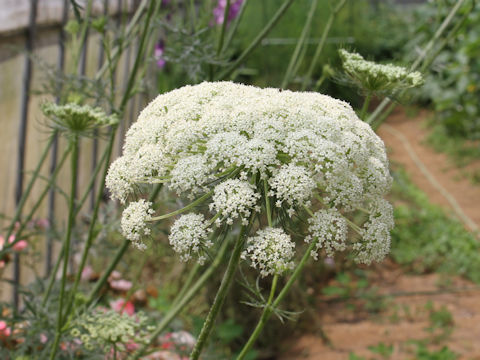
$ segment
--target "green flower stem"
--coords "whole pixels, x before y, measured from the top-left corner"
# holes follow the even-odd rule
[[[273,310],[271,306],[275,292],[278,280],[278,273],[273,278],[269,297],[263,311],[259,321],[255,329],[247,342],[242,349],[238,356],[236,360],[240,360],[244,358],[253,345],[263,328]]]
[[[165,315],[157,326],[157,327],[148,340],[132,357],[132,359],[137,359],[144,354],[150,344],[154,342],[161,332],[165,330],[166,328],[175,317],[193,298],[216,271],[222,262],[226,252],[228,241],[224,240],[215,258],[212,263],[208,268],[196,282],[193,286],[189,287],[184,286],[185,294],[180,297],[183,291],[183,288],[182,290],[174,303],[174,305]],[[192,274],[199,265],[197,264],[192,270],[191,277],[194,278]]]
[[[138,51],[134,64],[129,76],[125,92],[121,100],[119,108],[119,113],[122,115],[128,102],[131,97],[134,88],[136,76],[138,72],[140,65],[144,59],[144,55],[146,48],[147,36],[150,32],[150,25],[154,12],[155,14],[161,5],[161,1],[151,1],[148,9],[146,18],[144,21],[144,27],[140,39]]]
[[[41,168],[45,161],[49,153],[49,151],[54,142],[56,131],[54,131],[51,135],[40,157],[40,159],[26,188],[23,192],[19,202],[16,208],[16,211],[11,221],[7,231],[5,239],[8,239],[12,234],[14,230],[16,224],[20,219],[22,211],[29,196],[34,184],[40,173]],[[0,253],[1,254],[9,248],[13,246],[16,242],[21,240],[16,238],[14,242],[10,243],[7,240],[2,250]]]
[[[155,217],[152,217],[150,221],[156,221],[166,219],[176,215],[178,215],[187,211],[201,204],[213,195],[214,190],[210,191],[194,201],[188,205],[182,208],[172,212]]]
[[[248,0],[244,0],[242,4],[239,12],[236,18],[233,22],[232,26],[228,34],[227,38],[223,47],[222,51],[228,48],[233,38],[236,33],[238,26],[240,23],[243,17]]]
[[[118,264],[128,248],[131,240],[125,239],[124,240],[114,257],[101,277],[96,283],[94,287],[91,291],[88,297],[86,302],[86,306],[91,305],[101,288],[103,287],[107,280],[110,275]],[[158,194],[161,190],[163,186],[162,184],[157,184],[149,197],[149,201],[154,201]]]
[[[449,13],[425,47],[421,52],[410,68],[410,71],[415,71],[422,63],[427,57],[434,47],[434,46],[447,28],[452,20],[463,4],[466,0],[459,0],[452,8]],[[385,109],[391,102],[390,98],[385,98],[377,107],[373,113],[369,117],[366,121],[369,124],[373,124],[375,121],[382,113]],[[433,62],[434,58],[430,58],[430,63]],[[442,45],[443,46],[447,45],[445,41]],[[378,126],[381,124],[377,124],[377,128]],[[474,0],[472,3],[475,4]],[[472,5],[473,10],[474,5]]]
[[[217,57],[221,52],[223,48],[225,35],[226,29],[227,26],[229,13],[231,0],[227,0],[225,9],[224,10],[224,15],[219,38],[217,49]]]
[[[322,51],[326,43],[327,38],[332,26],[335,19],[340,10],[342,9],[346,2],[346,0],[341,0],[333,10],[328,19],[322,34],[319,44],[318,44],[311,63],[308,69],[307,73],[304,78],[301,89],[302,91],[306,89],[311,78],[314,70],[316,66]]]
[[[265,201],[267,217],[268,226],[271,227],[273,227],[271,207],[270,205],[270,201],[268,195],[268,185],[267,180],[264,180],[264,185]]]
[[[181,300],[190,288],[193,282],[195,277],[198,273],[201,267],[201,266],[197,261],[189,272],[187,278],[184,283],[182,287],[171,303],[175,304]]]
[[[71,149],[67,148],[64,152],[55,170],[51,175],[49,180],[50,180],[46,187],[44,189],[35,203],[30,209],[30,211],[26,217],[22,221],[19,228],[15,233],[16,236],[15,241],[8,245],[14,246],[13,245],[22,239],[22,234],[27,226],[29,221],[31,220],[42,203],[45,197],[50,189],[53,182],[58,174],[64,163]],[[11,246],[7,247],[5,246],[4,250],[8,249]]]
[[[78,135],[73,135],[71,141],[72,146],[71,169],[71,186],[69,200],[69,211],[66,234],[64,242],[63,261],[63,268],[61,282],[59,302],[58,307],[57,324],[55,337],[50,358],[51,360],[55,359],[61,337],[63,322],[63,308],[65,297],[65,292],[69,260],[70,245],[72,232],[75,220],[75,191],[76,187],[79,153]]]
[[[108,145],[107,143],[107,148],[104,150],[102,155],[91,176],[83,195],[77,203],[77,209],[76,207],[77,214],[80,212],[85,202],[88,198],[88,196],[95,183],[95,182],[104,162],[106,161],[108,153]],[[98,191],[102,192],[102,189]],[[107,163],[108,165],[108,161],[107,159]]]
[[[361,120],[365,120],[365,118],[368,112],[369,107],[372,97],[372,93],[370,92],[366,95],[360,114],[360,118]]]
[[[118,44],[107,58],[107,60],[102,66],[97,73],[95,77],[97,81],[101,79],[107,70],[110,70],[110,66],[114,61],[117,62],[121,55],[123,50],[128,45],[124,42],[119,42]],[[137,24],[140,22],[143,13],[149,2],[149,0],[143,0],[138,7],[130,22],[127,26],[125,32],[124,38],[127,39],[133,34]]]
[[[221,283],[206,319],[194,348],[190,356],[190,360],[198,360],[198,359],[212,329],[216,318],[220,309],[222,306],[235,273],[238,266],[244,243],[244,238],[247,232],[247,227],[242,226],[238,239],[236,240],[234,249],[231,256],[226,270]]]
[[[295,0],[285,0],[269,22],[261,31],[251,43],[230,66],[219,75],[216,80],[224,79],[231,75],[242,63],[245,59],[260,43],[268,34],[277,23],[286,11]]]
[[[281,84],[281,88],[285,89],[288,85],[291,80],[295,75],[294,70],[295,66],[298,62],[302,60],[301,58],[299,61],[299,56],[302,49],[305,45],[305,42],[310,31],[311,26],[313,18],[318,2],[318,0],[313,0],[310,7],[305,24],[302,30],[302,32],[292,55],[286,71],[283,80]]]
[[[261,333],[266,323],[270,317],[273,311],[273,309],[277,308],[280,303],[286,295],[291,287],[294,283],[302,271],[306,264],[310,256],[311,252],[315,246],[318,240],[313,240],[310,244],[302,258],[300,262],[297,266],[289,279],[279,294],[276,298],[271,305],[265,307],[262,314],[260,319],[255,329],[251,335],[249,339],[241,351],[236,360],[240,360],[244,358],[247,353],[251,348],[254,344],[256,340]],[[275,290],[273,287],[277,285],[272,283],[272,289]],[[272,293],[269,295],[272,296]],[[271,302],[269,298],[270,304]]]
[[[130,241],[126,238],[117,252],[107,268],[99,280],[95,284],[94,288],[91,291],[87,299],[86,304],[87,308],[90,304],[91,305],[97,295],[106,282],[108,278],[122,258],[128,248]]]
[[[111,156],[112,151],[116,133],[115,129],[111,129],[109,141],[107,145],[106,154],[106,160],[104,166],[103,175],[102,173],[99,189],[95,203],[88,231],[87,239],[84,247],[81,259],[78,270],[77,270],[73,286],[70,294],[70,298],[66,310],[65,317],[67,317],[70,311],[74,301],[75,296],[81,277],[84,267],[85,267],[89,251],[93,243],[95,235],[95,227],[99,209],[102,201],[103,195],[103,191],[100,189],[103,189],[105,185],[105,181],[109,167],[109,160]]]

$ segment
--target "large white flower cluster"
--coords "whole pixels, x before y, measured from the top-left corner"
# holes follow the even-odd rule
[[[321,207],[325,211],[317,212],[311,222],[312,239],[317,234],[327,234],[318,244],[329,253],[344,249],[343,235],[337,235],[336,230],[344,231],[343,217],[359,208],[377,211],[381,200],[389,189],[391,181],[384,144],[367,124],[361,121],[347,103],[317,93],[282,91],[271,88],[264,89],[227,82],[206,83],[184,87],[159,96],[146,107],[126,135],[123,155],[112,164],[107,177],[107,185],[113,197],[124,203],[129,200],[141,184],[163,183],[181,196],[192,198],[210,194],[210,210],[214,213],[212,221],[201,219],[196,215],[184,215],[173,225],[170,240],[175,250],[186,259],[207,244],[207,226],[215,222],[229,224],[237,220],[246,224],[254,211],[259,211],[267,196],[276,215],[283,208],[292,216],[304,212],[304,208]],[[367,262],[369,258],[379,259],[388,247],[391,213],[382,217],[371,217],[360,229],[365,238],[355,249],[361,261]],[[266,243],[266,234],[255,237]],[[254,254],[253,247],[245,255]]]

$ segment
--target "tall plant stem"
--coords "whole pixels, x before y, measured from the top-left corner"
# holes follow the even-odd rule
[[[223,22],[221,28],[217,49],[217,53],[216,51],[217,56],[220,54],[223,48],[224,41],[226,29],[228,22],[229,13],[231,0],[227,0],[225,9],[224,10],[224,15]]]
[[[148,347],[158,336],[162,332],[163,332],[170,323],[177,315],[193,298],[216,271],[221,264],[225,255],[228,243],[228,241],[224,240],[215,258],[208,268],[196,282],[192,286],[188,288],[184,295],[177,297],[172,308],[164,316],[146,343],[133,355],[132,359],[137,359],[144,354]]]
[[[95,234],[95,227],[99,209],[102,201],[103,193],[102,189],[104,188],[105,184],[105,178],[106,178],[109,166],[109,161],[112,151],[115,138],[115,129],[111,129],[110,137],[107,146],[107,150],[106,159],[98,193],[95,202],[94,209],[92,214],[90,223],[88,231],[87,239],[84,247],[81,259],[75,278],[70,297],[69,301],[66,308],[65,317],[67,317],[71,309],[84,267],[85,267],[88,254],[93,242]]]
[[[422,63],[433,49],[435,45],[453,19],[456,14],[464,3],[466,0],[458,0],[452,8],[449,13],[425,47],[409,69],[414,72]],[[370,115],[366,121],[368,124],[372,124],[381,114],[385,109],[391,102],[390,98],[385,98],[376,108],[374,112]],[[472,11],[475,5],[475,1],[472,0]],[[429,63],[433,62],[434,58],[431,58]],[[421,67],[425,70],[427,67]],[[445,41],[442,46],[446,45]],[[459,29],[456,27],[455,31]],[[378,127],[381,124],[377,124]]]
[[[6,239],[8,239],[12,234],[16,224],[20,219],[22,211],[28,198],[30,194],[34,184],[39,175],[41,169],[49,153],[49,151],[54,142],[56,134],[56,131],[51,134],[49,139],[40,157],[40,159],[24,192],[23,192],[19,202],[17,206],[16,211],[13,217],[7,230]],[[20,237],[17,237],[14,242],[10,243],[7,240],[2,250],[5,251],[9,248],[13,246],[16,242],[20,240]]]
[[[238,67],[244,60],[260,43],[272,29],[277,23],[286,11],[295,0],[285,0],[266,26],[262,30],[244,51],[240,55],[227,69],[220,73],[216,79],[218,80],[226,78],[231,75],[233,71],[237,69]]]
[[[130,242],[128,239],[124,239],[124,240],[114,257],[108,266],[106,270],[100,278],[95,284],[94,288],[91,291],[88,297],[86,302],[86,306],[91,305],[100,290],[104,285],[110,275],[118,264],[128,248]],[[148,201],[153,201],[157,196],[164,184],[158,184],[150,196]]]
[[[243,17],[248,0],[244,0],[241,6],[241,8],[237,16],[233,22],[232,26],[228,33],[227,38],[223,46],[222,51],[228,48],[233,38],[236,33],[238,26],[240,23]]]
[[[305,42],[310,31],[312,20],[319,0],[313,0],[308,13],[306,22],[302,30],[302,32],[292,55],[286,71],[285,75],[281,84],[281,88],[286,88],[294,75],[295,77],[294,69],[299,60],[299,56],[302,48],[305,46]]]
[[[307,72],[303,80],[302,87],[301,86],[302,91],[306,89],[311,78],[325,44],[329,33],[336,17],[339,11],[342,9],[346,2],[346,0],[341,0],[337,5],[332,11],[328,19],[324,29],[319,43],[315,51],[314,55]]]
[[[308,247],[300,262],[297,266],[289,279],[278,295],[272,304],[270,298],[268,304],[264,309],[257,325],[247,342],[239,354],[236,360],[240,360],[244,358],[247,353],[251,348],[254,344],[256,340],[261,333],[266,323],[272,314],[273,310],[277,307],[286,295],[302,271],[306,264],[310,256],[311,252],[314,248],[317,242],[315,239]],[[274,286],[276,286],[274,277],[274,281],[272,284],[272,288],[273,292],[275,291]],[[272,298],[272,290],[270,296]]]
[[[238,239],[236,240],[234,249],[231,256],[226,270],[221,283],[206,319],[194,348],[190,356],[190,360],[198,360],[198,359],[211,331],[218,313],[222,306],[235,273],[238,266],[244,242],[244,237],[247,231],[247,227],[242,226]]]
[[[72,147],[71,170],[71,187],[69,197],[69,212],[66,234],[64,242],[63,261],[63,267],[58,308],[57,323],[56,332],[51,354],[50,359],[53,360],[57,352],[62,332],[63,320],[63,308],[65,297],[65,291],[69,261],[70,245],[72,232],[75,220],[75,193],[77,178],[79,150],[78,141],[78,137],[74,134],[71,140]]]
[[[365,118],[368,112],[369,106],[371,101],[372,95],[371,93],[368,93],[365,98],[360,114],[360,119],[365,120]]]

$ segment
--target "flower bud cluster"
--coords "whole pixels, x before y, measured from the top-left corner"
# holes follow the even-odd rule
[[[343,68],[349,78],[361,88],[368,91],[377,92],[390,92],[394,90],[399,90],[419,86],[423,84],[423,78],[420,72],[409,72],[406,68],[389,64],[379,64],[372,61],[367,61],[359,53],[351,53],[343,49],[338,51],[342,61]]]

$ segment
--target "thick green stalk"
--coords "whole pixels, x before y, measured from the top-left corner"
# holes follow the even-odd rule
[[[35,203],[30,209],[30,211],[26,217],[22,221],[19,228],[15,233],[16,236],[15,241],[8,245],[13,246],[16,242],[22,240],[22,234],[29,222],[33,217],[40,206],[51,187],[52,183],[55,179],[63,165],[70,151],[70,148],[67,148],[64,152],[60,161],[55,170],[51,175],[49,180],[50,180],[46,187],[44,189]],[[5,249],[9,249],[5,245]]]
[[[248,0],[244,0],[241,6],[241,8],[236,18],[233,22],[232,26],[229,32],[228,33],[227,38],[224,44],[222,51],[228,48],[230,44],[243,17]]]
[[[262,30],[251,43],[231,65],[219,75],[216,79],[219,80],[223,79],[231,75],[232,73],[245,59],[260,43],[268,34],[277,23],[286,11],[295,0],[285,0],[266,26]]]
[[[224,240],[215,258],[212,263],[208,268],[196,282],[193,286],[189,287],[186,292],[182,297],[177,296],[178,302],[174,300],[174,305],[165,315],[155,330],[151,335],[148,341],[133,355],[132,359],[137,359],[144,354],[148,347],[158,336],[162,332],[163,332],[170,323],[177,315],[193,298],[215,272],[221,264],[226,252],[228,241]]]
[[[258,323],[255,329],[251,335],[249,339],[241,351],[239,355],[236,360],[240,360],[244,358],[246,354],[251,348],[262,331],[266,323],[272,314],[274,308],[277,308],[280,303],[283,299],[304,268],[310,256],[311,252],[314,248],[318,240],[313,240],[310,244],[307,249],[300,262],[297,266],[289,279],[271,306],[265,306],[264,310]],[[273,283],[272,286],[273,289]]]
[[[58,307],[57,324],[55,337],[50,358],[52,360],[54,359],[57,352],[62,332],[63,320],[63,306],[65,298],[67,274],[68,270],[71,238],[72,233],[75,220],[75,193],[77,178],[78,163],[79,151],[78,136],[74,134],[71,140],[72,144],[71,173],[71,187],[69,197],[69,212],[66,234],[64,242],[65,246],[63,254],[63,268],[61,282],[59,302]]]
[[[230,4],[231,0],[227,0],[225,9],[224,10],[224,15],[223,22],[221,28],[217,49],[217,57],[221,52],[223,47],[225,34],[228,21],[229,12],[230,8]]]
[[[314,54],[313,58],[307,73],[304,78],[301,89],[304,90],[307,88],[309,81],[310,81],[322,51],[324,47],[329,33],[335,19],[338,13],[346,3],[346,0],[341,0],[333,10],[328,19],[323,32],[319,43]]]
[[[109,161],[112,151],[116,132],[114,128],[112,128],[106,152],[106,159],[102,176],[99,188],[95,202],[94,209],[92,214],[90,223],[88,231],[87,239],[84,247],[81,259],[75,278],[71,293],[69,302],[66,308],[65,319],[67,318],[73,304],[75,296],[81,277],[84,267],[85,267],[89,251],[93,243],[95,232],[95,227],[99,209],[102,201],[103,195],[103,191],[100,189],[103,189],[105,185],[105,181],[109,167]]]
[[[372,96],[373,95],[369,92],[366,96],[360,113],[360,119],[365,120],[365,116],[367,115],[370,103]]]
[[[194,348],[190,356],[190,360],[198,360],[198,359],[212,329],[219,311],[222,306],[230,286],[239,263],[240,258],[244,243],[244,237],[248,227],[242,226],[238,239],[236,240],[234,249],[231,256],[226,270],[221,283],[206,319]]]
[[[13,217],[7,230],[5,239],[8,239],[12,234],[14,230],[16,224],[20,219],[22,211],[29,196],[35,182],[39,175],[41,169],[49,153],[49,151],[55,139],[56,131],[54,131],[51,135],[40,157],[40,159],[24,192],[23,192],[19,202],[17,206],[16,211]],[[10,243],[6,241],[1,253],[14,245],[17,241],[21,240],[19,236],[14,242]]]
[[[136,76],[140,66],[141,62],[143,62],[143,55],[145,52],[147,40],[147,36],[149,32],[150,25],[153,15],[159,7],[162,1],[152,1],[148,9],[147,14],[144,25],[139,44],[138,53],[135,60],[134,64],[129,76],[125,92],[120,103],[119,109],[119,113],[123,114],[126,105],[131,96],[135,82]]]
[[[308,13],[306,22],[302,30],[302,32],[292,55],[289,63],[284,77],[281,86],[284,90],[288,85],[291,80],[295,75],[294,70],[295,66],[297,63],[301,50],[305,46],[305,42],[310,31],[312,20],[319,0],[313,0],[310,9]]]
[[[243,359],[247,353],[251,348],[259,335],[273,310],[271,306],[275,292],[278,280],[278,275],[276,274],[273,278],[269,297],[266,303],[260,319],[255,329],[247,342],[242,349],[237,358],[237,360]]]
[[[207,193],[203,195],[188,205],[182,208],[166,214],[161,215],[156,217],[151,217],[153,218],[149,221],[156,221],[166,219],[176,215],[178,215],[195,207],[201,204],[213,195],[214,190],[212,190]]]
[[[100,80],[108,69],[109,69],[110,65],[113,61],[117,62],[121,55],[126,45],[125,43],[120,43],[112,50],[111,54],[107,60],[102,66],[95,76],[95,80]],[[150,0],[143,0],[138,7],[130,22],[127,26],[125,30],[125,38],[128,39],[133,33],[137,24],[138,24],[141,18],[143,12],[147,6]]]

